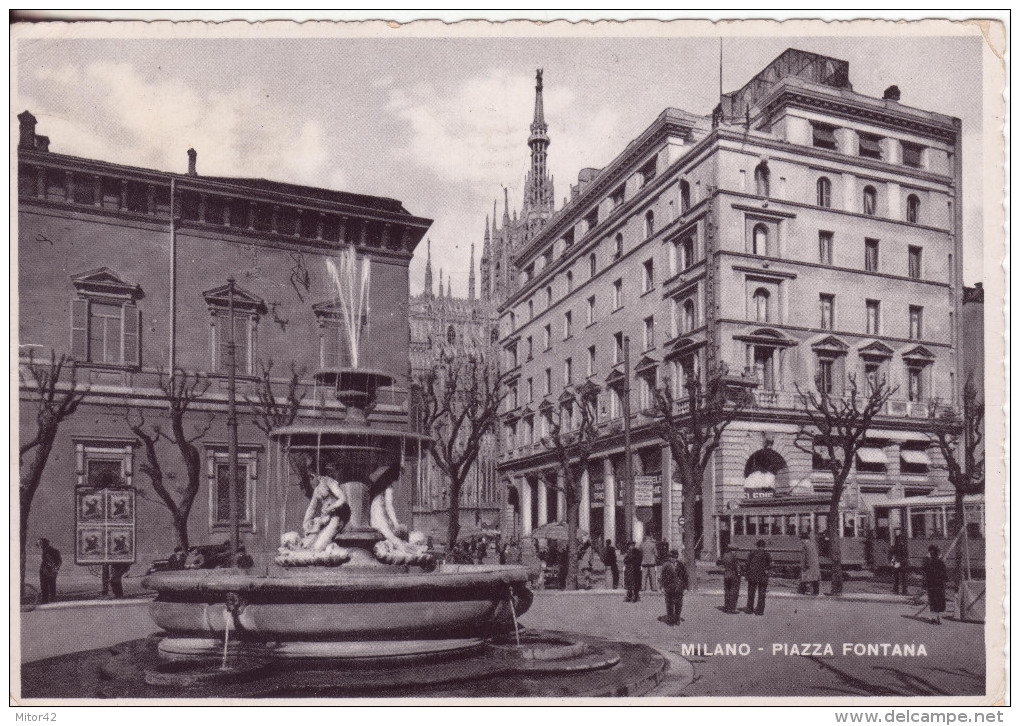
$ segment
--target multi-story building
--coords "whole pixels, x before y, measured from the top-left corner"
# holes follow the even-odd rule
[[[201,456],[201,485],[188,520],[192,544],[208,544],[228,538],[227,409],[228,278],[232,277],[238,387],[239,466],[246,485],[241,488],[242,537],[250,552],[274,552],[283,529],[299,527],[306,499],[295,485],[284,484],[287,462],[276,461],[268,438],[255,424],[252,401],[263,366],[269,366],[277,395],[285,393],[291,365],[301,372],[306,392],[297,424],[343,419],[342,406],[311,381],[316,369],[351,365],[352,355],[327,261],[346,248],[369,260],[370,283],[357,364],[385,371],[394,378],[371,415],[374,426],[407,428],[409,387],[407,302],[409,260],[432,221],[413,216],[396,200],[255,179],[198,176],[195,151],[189,150],[189,173],[174,174],[50,152],[48,139],[36,134],[36,118],[22,112],[18,158],[18,246],[19,338],[21,360],[20,433],[23,443],[35,436],[35,397],[28,358],[48,363],[51,351],[75,360],[77,380],[88,392],[81,406],[60,428],[31,509],[29,541],[45,536],[65,554],[61,582],[90,579],[89,566],[109,561],[111,542],[102,540],[104,526],[118,528],[118,556],[144,564],[174,549],[171,514],[152,489],[145,471],[146,455],[127,420],[171,434],[161,380],[177,368],[202,381],[183,428]],[[174,445],[162,439],[157,444],[166,487],[179,498],[187,482],[186,468]],[[103,487],[117,490],[120,520],[113,526],[103,514],[102,502],[76,495]],[[397,502],[406,520],[411,487],[404,486],[407,502]],[[31,548],[28,567],[32,572],[38,552]]]
[[[442,270],[440,270],[438,295],[435,288],[429,242],[422,295],[411,296],[409,305],[411,378],[413,382],[421,381],[422,374],[433,369],[441,355],[475,355],[489,360],[496,347],[496,322],[495,307],[491,301],[476,296],[474,260],[474,244],[471,245],[468,297],[453,297],[449,279],[444,293]],[[461,492],[460,511],[461,537],[469,537],[483,533],[492,534],[499,530],[503,493],[497,485],[496,470],[496,434],[484,438],[478,460],[470,472]],[[419,466],[412,499],[413,526],[437,542],[445,542],[450,508],[449,481],[426,452]],[[412,406],[412,418],[419,414]]]
[[[581,528],[617,542],[643,528],[679,546],[681,526],[693,526],[701,533],[703,552],[714,554],[729,535],[727,513],[765,497],[775,502],[827,500],[833,484],[820,459],[796,444],[803,419],[797,388],[819,387],[838,394],[852,373],[859,382],[882,377],[897,389],[861,451],[848,487],[846,532],[864,525],[862,511],[876,498],[925,494],[946,486],[920,429],[932,397],[956,401],[960,384],[959,327],[962,298],[960,220],[960,120],[903,104],[894,85],[879,100],[853,92],[846,61],[789,49],[737,92],[725,94],[711,117],[667,108],[603,170],[583,170],[575,196],[515,254],[519,285],[499,310],[504,363],[516,373],[504,420],[500,475],[511,490],[507,498],[520,534],[565,515],[563,496],[547,484],[557,476],[555,459],[541,441],[564,391],[588,379],[601,385],[598,450],[582,480]],[[721,364],[753,386],[756,405],[731,424],[709,467],[699,508],[684,513],[670,455],[651,427],[652,388],[668,384],[681,396],[686,376],[703,376]],[[632,474],[654,479],[652,505],[636,507],[637,522],[624,522],[623,390],[631,379]],[[771,518],[754,529],[785,533],[786,522]],[[623,370],[625,340],[630,344],[631,370]]]

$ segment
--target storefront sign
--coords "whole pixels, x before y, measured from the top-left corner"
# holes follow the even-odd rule
[[[590,483],[590,497],[592,503],[604,503],[605,497],[605,490],[604,481],[600,480],[592,480]]]
[[[86,565],[94,564],[135,563],[135,491],[131,489],[121,489],[78,487],[76,491],[76,563]]]
[[[652,507],[654,500],[654,490],[656,484],[660,484],[659,493],[661,498],[661,484],[659,475],[642,475],[634,477],[634,505],[637,507]]]

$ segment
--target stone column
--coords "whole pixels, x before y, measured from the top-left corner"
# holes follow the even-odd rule
[[[887,211],[884,216],[890,219],[896,220],[907,219],[903,211],[901,201],[901,188],[900,184],[894,182],[890,182],[885,185]]]
[[[588,467],[584,466],[580,475],[580,499],[579,522],[580,528],[590,533],[591,529],[590,515],[591,511],[591,499],[589,475]]]
[[[603,461],[604,473],[604,506],[603,510],[604,524],[604,537],[611,540],[618,548],[621,543],[617,542],[616,533],[616,487],[615,476],[610,458],[606,457]]]
[[[521,536],[525,537],[531,534],[532,528],[532,521],[531,517],[532,507],[532,489],[531,484],[526,478],[522,477],[517,480],[521,513]]]
[[[675,511],[673,503],[673,462],[669,447],[663,444],[661,451],[661,489],[662,493],[661,497],[662,515],[661,532],[671,548],[679,548],[679,531],[677,521],[679,513]]]
[[[557,508],[556,517],[557,521],[566,521],[566,493],[564,488],[565,484],[565,479],[562,472],[557,472],[556,476],[558,488],[557,491]]]
[[[539,475],[537,482],[538,510],[538,527],[548,523],[548,503],[547,488],[544,475]]]
[[[842,179],[843,195],[842,208],[844,211],[861,213],[863,210],[861,201],[858,197],[857,183],[856,176],[850,173],[842,173]]]

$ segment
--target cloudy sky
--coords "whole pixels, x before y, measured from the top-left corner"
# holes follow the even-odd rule
[[[39,118],[39,133],[50,136],[52,151],[171,171],[186,171],[186,148],[197,149],[199,174],[261,177],[398,198],[411,213],[436,220],[430,232],[434,263],[452,277],[454,294],[466,294],[470,243],[480,251],[486,216],[505,185],[518,206],[529,158],[526,143],[532,112],[535,68],[545,68],[545,106],[552,142],[548,158],[560,204],[580,168],[605,166],[668,105],[708,115],[718,97],[719,38],[533,38],[491,37],[450,39],[412,38],[370,39],[20,40],[17,47],[15,114],[26,108]],[[726,91],[736,90],[788,46],[848,59],[855,91],[878,96],[892,83],[900,86],[903,103],[963,118],[965,245],[980,244],[981,47],[975,38],[744,38],[725,40],[723,82]],[[411,267],[412,291],[420,291],[425,251],[423,244]],[[966,282],[981,280],[980,258],[970,254]]]

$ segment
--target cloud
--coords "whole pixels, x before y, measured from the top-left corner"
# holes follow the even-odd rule
[[[97,62],[79,69],[70,65],[38,68],[32,96],[22,96],[23,104],[39,118],[39,132],[50,137],[53,151],[127,164],[182,172],[186,166],[186,151],[190,146],[198,150],[198,169],[202,175],[261,177],[319,186],[327,174],[332,182],[343,182],[343,175],[327,166],[326,132],[322,124],[285,105],[274,101],[254,84],[241,82],[227,92],[209,93],[169,76],[147,79],[130,63]]]

